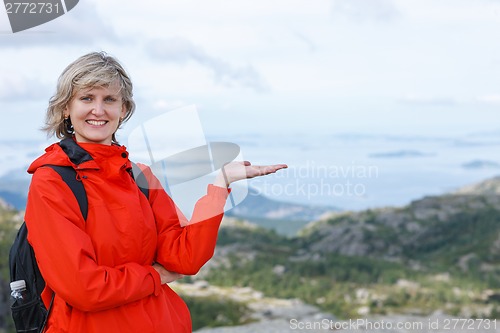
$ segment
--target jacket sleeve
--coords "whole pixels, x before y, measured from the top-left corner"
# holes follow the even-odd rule
[[[91,239],[85,232],[85,222],[81,214],[78,203],[70,188],[52,168],[41,167],[34,173],[30,187],[25,217],[28,229],[28,240],[33,246],[40,270],[48,286],[60,297],[70,305],[83,311],[100,311],[138,300],[153,294],[158,295],[161,290],[161,283],[159,275],[151,266],[143,266],[136,263],[129,263],[114,267],[101,266],[97,264],[96,256]]]
[[[156,220],[158,235],[158,244],[156,261],[168,270],[187,275],[195,275],[201,268],[213,255],[216,244],[219,227],[224,213],[224,206],[230,190],[212,185],[208,185],[207,194],[197,201],[194,208],[191,220],[187,219],[170,197],[162,188],[157,178],[153,176],[148,168],[145,172],[150,188],[150,203]]]

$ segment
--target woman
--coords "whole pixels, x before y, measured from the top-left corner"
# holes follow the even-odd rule
[[[235,181],[276,172],[287,165],[253,166],[248,163],[229,163],[208,188],[207,194],[196,203],[191,222],[183,216],[148,168],[142,169],[150,187],[148,198],[141,192],[131,175],[131,164],[125,147],[118,144],[115,135],[118,128],[133,115],[135,106],[132,96],[132,83],[123,68],[114,58],[102,53],[91,53],[81,57],[69,65],[60,76],[55,95],[51,98],[47,112],[45,131],[64,140],[47,148],[46,153],[32,163],[28,172],[33,174],[29,192],[25,218],[29,232],[28,238],[34,249],[41,272],[46,282],[42,297],[47,307],[55,292],[53,304],[45,332],[107,332],[173,332],[192,332],[189,312],[185,304],[166,284],[186,275],[195,274],[212,257],[230,183]],[[53,168],[46,165],[72,166],[76,171],[78,180],[83,183],[88,199],[88,217],[84,220],[77,201],[70,189]]]

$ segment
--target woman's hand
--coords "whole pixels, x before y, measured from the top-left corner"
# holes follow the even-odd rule
[[[281,164],[258,166],[253,165],[247,161],[241,162],[231,162],[226,164],[221,168],[221,172],[217,176],[214,185],[222,187],[228,187],[232,183],[239,180],[246,179],[267,175],[275,172],[283,168],[287,168],[287,164]]]
[[[184,277],[185,276],[174,272],[171,272],[167,270],[162,266],[159,264],[155,263],[154,265],[153,263],[153,268],[159,273],[161,281],[161,284],[166,284],[175,281]]]

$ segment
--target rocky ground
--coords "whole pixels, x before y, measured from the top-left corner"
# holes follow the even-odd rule
[[[240,326],[196,330],[196,333],[280,333],[295,332],[304,333],[337,332],[364,332],[405,333],[413,332],[416,333],[442,333],[449,332],[458,333],[473,332],[477,333],[500,332],[500,321],[490,322],[487,324],[478,320],[453,318],[442,314],[435,314],[430,317],[422,317],[398,315],[379,317],[354,319],[345,321],[337,321],[319,313],[306,313],[302,312],[303,316],[295,316],[298,311],[292,311],[281,316],[276,316],[272,319],[265,319],[259,322]]]
[[[339,320],[330,314],[325,313],[316,307],[306,304],[299,300],[280,299],[264,297],[261,293],[250,288],[223,288],[210,285],[203,281],[197,281],[192,284],[185,284],[175,283],[171,285],[178,292],[187,295],[198,297],[216,295],[226,297],[233,300],[246,303],[252,311],[253,323],[239,326],[199,329],[194,333],[281,333],[294,332],[298,333],[343,332],[424,333],[460,333],[470,332],[479,333],[500,332],[500,319],[496,320],[464,319],[456,318],[437,312],[428,317],[408,315],[375,316],[348,320]]]

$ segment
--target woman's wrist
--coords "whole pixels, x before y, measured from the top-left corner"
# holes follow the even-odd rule
[[[217,174],[216,178],[213,183],[213,185],[224,188],[228,188],[230,184],[225,173],[223,167],[220,172]]]

